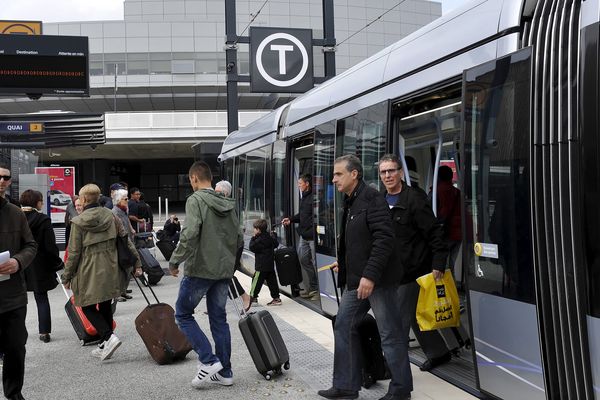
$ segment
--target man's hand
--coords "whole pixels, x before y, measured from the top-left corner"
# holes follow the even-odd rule
[[[357,290],[357,298],[360,299],[367,299],[370,295],[372,292],[374,288],[374,282],[364,277],[362,277],[359,283],[359,286]]]
[[[169,270],[171,274],[171,276],[176,277],[178,277],[179,271],[178,266],[174,265],[169,265]]]
[[[67,282],[63,284],[64,288],[68,290],[70,290],[71,286],[70,282]]]
[[[0,274],[3,274],[8,275],[16,273],[19,269],[19,265],[17,260],[13,258],[10,258],[6,263],[0,264]]]
[[[291,222],[289,218],[283,218],[281,222],[284,226],[286,226],[290,225]]]
[[[444,271],[441,271],[434,269],[432,270],[432,274],[435,280],[437,281],[442,279],[444,275]]]
[[[139,268],[135,268],[135,276],[138,277],[142,275],[143,273],[143,271],[141,267],[137,267]]]
[[[339,265],[337,261],[335,261],[335,262],[331,264],[331,269],[335,272],[337,273],[339,270]]]

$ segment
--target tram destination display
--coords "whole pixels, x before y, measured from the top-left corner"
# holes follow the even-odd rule
[[[0,35],[0,95],[27,95],[36,99],[39,95],[66,96],[89,96],[88,37],[70,36],[19,35]]]

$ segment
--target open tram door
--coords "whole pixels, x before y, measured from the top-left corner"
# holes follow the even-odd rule
[[[314,132],[310,132],[297,138],[290,143],[289,157],[290,177],[290,216],[299,215],[301,219],[300,206],[304,196],[312,195],[314,200],[315,186],[318,181],[314,174],[314,161],[315,155]],[[297,249],[302,271],[302,282],[296,287],[292,287],[292,295],[296,297],[296,300],[321,313],[321,302],[315,261],[315,231],[311,240],[303,238],[300,234],[299,224],[292,222],[287,230],[288,237],[294,239],[287,244],[292,245]],[[310,181],[310,187],[301,186],[306,180]],[[311,219],[311,226],[314,226]]]
[[[452,251],[446,266],[451,268],[458,288],[461,305],[461,328],[422,333],[413,329],[411,333],[410,356],[412,361],[421,366],[428,358],[432,359],[448,352],[452,354],[451,362],[440,365],[433,369],[433,373],[471,393],[478,395],[473,351],[469,326],[469,309],[466,297],[466,282],[461,249],[464,243],[462,239],[464,230],[461,221],[463,213],[461,198],[464,191],[464,180],[462,175],[461,138],[462,88],[460,82],[455,81],[415,96],[395,102],[392,106],[393,138],[392,142],[402,164],[404,184],[421,189],[426,193],[434,213],[444,228],[444,241]]]

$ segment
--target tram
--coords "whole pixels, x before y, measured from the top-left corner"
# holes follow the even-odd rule
[[[245,234],[250,235],[253,220],[264,217],[274,224],[297,212],[300,196],[295,182],[304,172],[313,175],[315,245],[320,297],[317,301],[294,298],[315,311],[330,316],[337,310],[331,272],[323,267],[335,261],[342,200],[331,183],[334,159],[350,152],[363,160],[365,182],[380,187],[377,162],[384,153],[394,152],[404,161],[405,182],[435,193],[439,165],[451,165],[456,171],[456,186],[461,190],[462,246],[453,271],[466,307],[461,319],[471,339],[471,347],[460,349],[451,362],[431,371],[478,397],[509,399],[599,399],[600,395],[600,199],[599,81],[600,5],[598,0],[476,0],[446,15],[226,138],[220,157],[227,178],[232,181]],[[293,229],[279,226],[278,233],[283,245],[294,246],[298,239]],[[417,346],[411,349],[411,360],[418,365],[425,358]],[[244,251],[243,266],[252,273],[252,253]],[[475,252],[475,243],[487,245],[489,252]]]

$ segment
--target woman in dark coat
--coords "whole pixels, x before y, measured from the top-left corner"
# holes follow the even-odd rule
[[[43,197],[39,191],[27,190],[20,196],[20,202],[34,238],[38,245],[38,251],[33,261],[25,271],[27,290],[34,292],[38,312],[39,338],[46,343],[50,341],[51,325],[51,315],[48,292],[58,285],[56,271],[62,269],[63,263],[60,257],[50,217],[42,213]]]

